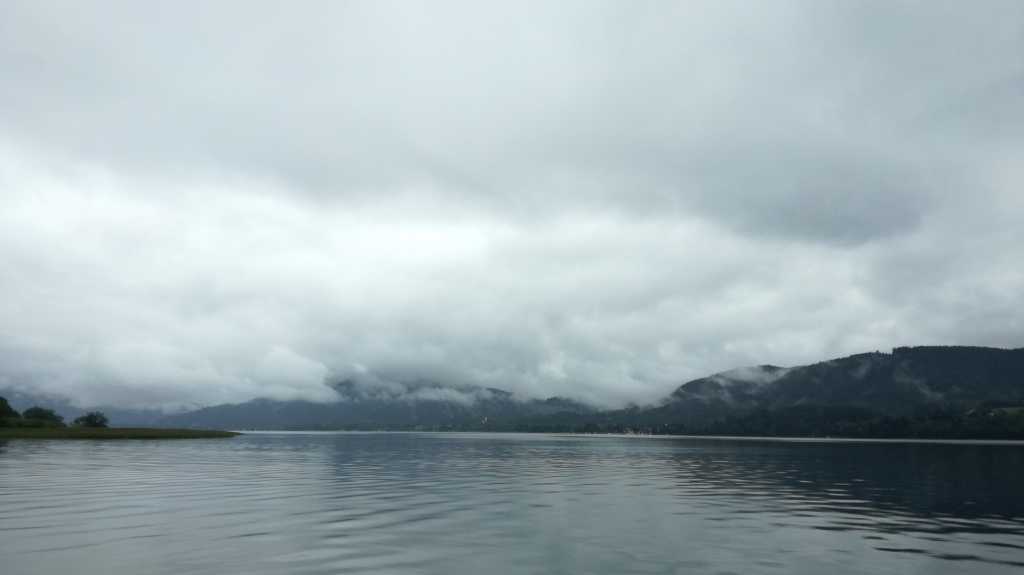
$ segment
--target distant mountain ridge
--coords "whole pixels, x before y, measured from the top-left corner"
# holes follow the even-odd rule
[[[163,418],[159,423],[166,426],[244,429],[412,429],[444,430],[465,429],[498,430],[511,428],[516,422],[539,417],[578,416],[596,412],[593,407],[569,399],[554,397],[543,400],[534,399],[520,400],[508,391],[468,385],[448,386],[433,382],[395,383],[368,385],[348,380],[330,385],[338,395],[338,402],[316,403],[302,400],[284,401],[258,399],[238,404],[218,405]]]
[[[958,346],[954,347],[923,346],[895,348],[891,354],[878,352],[858,354],[808,365],[789,368],[762,366],[727,372],[685,383],[674,392],[665,405],[702,403],[710,407],[720,403],[722,407],[756,407],[774,409],[804,405],[841,405],[867,408],[889,415],[908,415],[920,409],[929,407],[967,409],[981,402],[1024,402],[1024,349],[1006,349]]]
[[[960,346],[895,347],[891,353],[870,352],[794,367],[763,365],[734,369],[684,383],[656,405],[604,411],[567,398],[520,399],[505,390],[467,385],[446,385],[436,382],[370,383],[347,380],[331,384],[339,399],[330,403],[257,399],[237,404],[216,405],[174,415],[118,410],[110,416],[114,425],[144,425],[230,429],[368,429],[700,433],[798,435],[1024,437],[1024,350]],[[24,404],[23,398],[14,397],[12,405]],[[69,404],[57,406],[58,413],[66,410]]]
[[[891,353],[863,353],[807,365],[788,368],[766,365],[735,369],[684,383],[656,407],[605,412],[588,428],[599,430],[637,429],[666,433],[688,433],[830,435],[878,435],[931,433],[971,436],[978,428],[981,435],[1004,433],[1024,437],[1024,348],[1012,349],[959,346],[895,347]]]

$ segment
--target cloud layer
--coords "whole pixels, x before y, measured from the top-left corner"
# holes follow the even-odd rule
[[[1024,321],[1018,308],[1024,280],[1024,5],[1018,2],[950,3],[750,2],[588,3],[385,2],[259,3],[4,2],[0,11],[0,384],[69,394],[82,402],[169,406],[268,397],[326,399],[325,378],[356,376],[389,381],[433,380],[507,388],[526,396],[564,395],[610,404],[654,400],[685,379],[750,363],[787,365],[902,344],[1024,345]]]

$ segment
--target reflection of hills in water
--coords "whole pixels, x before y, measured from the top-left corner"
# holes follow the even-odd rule
[[[816,530],[857,532],[878,551],[923,554],[946,560],[969,560],[1024,567],[1024,503],[1019,478],[1024,477],[1024,445],[970,445],[884,442],[874,443],[797,442],[714,440],[702,440],[706,449],[676,453],[664,463],[675,465],[677,485],[686,496],[706,500],[705,505],[721,513],[714,521],[730,522],[746,514],[771,515],[773,528],[808,528]],[[971,550],[957,551],[964,540],[977,544]],[[976,546],[993,550],[992,554],[979,554]]]
[[[412,442],[384,437],[341,440],[346,447],[331,451],[332,467],[348,480],[365,475],[363,468],[381,460],[378,451],[407,450],[396,461],[416,460],[417,465],[389,470],[388,497],[404,498],[400,485],[408,482],[428,490],[455,494],[466,503],[475,502],[484,509],[495,498],[517,508],[528,502],[530,508],[559,508],[565,500],[594,501],[610,508],[655,498],[648,520],[666,513],[722,527],[724,537],[750,536],[770,539],[780,529],[801,540],[810,532],[843,533],[876,552],[918,554],[942,561],[965,561],[1007,567],[1024,566],[1024,503],[1018,478],[1024,477],[1024,444],[980,444],[710,439],[538,437],[523,441],[520,436],[479,436],[479,441],[453,441],[422,435]],[[628,508],[616,514],[625,518],[637,511]],[[413,499],[424,494],[414,490],[406,494]]]
[[[1024,445],[980,445],[970,444],[879,442],[863,443],[822,441],[804,442],[709,439],[700,441],[707,449],[691,456],[687,451],[674,456],[671,461],[683,470],[677,477],[708,495],[724,490],[742,489],[749,497],[758,498],[761,491],[773,498],[793,496],[802,501],[812,499],[824,505],[835,505],[840,511],[843,505],[869,506],[864,510],[886,514],[894,512],[934,516],[953,515],[963,518],[1024,518],[1024,497],[1017,479],[1024,477]]]

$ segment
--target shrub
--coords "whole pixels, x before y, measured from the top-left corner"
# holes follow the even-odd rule
[[[108,418],[102,413],[97,411],[95,412],[90,412],[75,419],[73,423],[75,426],[97,428],[104,428],[108,427]]]

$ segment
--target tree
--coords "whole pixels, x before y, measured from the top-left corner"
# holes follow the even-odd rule
[[[101,412],[96,411],[94,412],[90,412],[75,419],[73,423],[76,426],[82,427],[103,428],[108,427],[108,418]]]
[[[8,402],[4,397],[0,397],[0,419],[9,418],[19,418],[20,414],[10,406]]]
[[[35,406],[24,411],[22,415],[23,418],[27,419],[43,421],[59,425],[63,425],[63,417],[59,415],[53,410]]]

